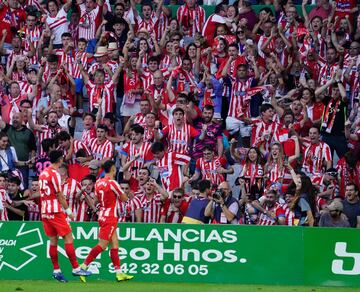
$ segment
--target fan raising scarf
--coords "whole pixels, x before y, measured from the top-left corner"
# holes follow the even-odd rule
[[[326,128],[325,132],[327,133],[331,133],[334,123],[338,107],[339,107],[341,101],[340,97],[336,102],[334,107],[333,109],[333,104],[335,101],[336,100],[332,99],[331,100],[327,106],[325,112],[323,116],[322,128]]]
[[[199,19],[201,14],[200,13],[200,9],[198,5],[193,9],[189,9],[188,5],[186,4],[185,3],[180,20],[181,23],[184,27],[189,29],[189,36],[194,36],[194,35],[196,31],[201,32],[200,23]]]

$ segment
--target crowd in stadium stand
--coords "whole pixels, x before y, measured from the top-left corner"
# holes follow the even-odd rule
[[[319,1],[263,0],[220,1],[216,0],[151,0],[4,0],[0,5],[0,130],[0,220],[41,220],[41,202],[38,175],[50,164],[49,153],[56,149],[64,151],[64,163],[58,171],[62,181],[63,193],[77,221],[96,221],[98,212],[94,190],[96,180],[103,176],[102,163],[114,158],[118,169],[117,179],[128,200],[118,202],[117,213],[119,222],[236,224],[347,227],[360,227],[360,144],[360,15],[356,0]]]

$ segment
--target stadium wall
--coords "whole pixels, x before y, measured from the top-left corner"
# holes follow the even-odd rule
[[[274,227],[227,225],[133,224],[119,224],[118,232],[120,240],[119,254],[124,272],[135,275],[138,282],[189,282],[243,284],[300,285],[333,286],[345,286],[360,287],[360,231],[356,229],[310,228],[278,226]],[[51,263],[47,253],[49,242],[43,231],[41,222],[1,222],[0,227],[0,280],[20,279],[33,280],[50,279],[52,270]],[[77,257],[81,263],[97,241],[98,228],[96,223],[72,223]],[[114,271],[107,250],[89,267],[93,274],[92,279],[114,280]],[[59,251],[60,264],[65,275],[70,278],[71,267],[66,257],[62,242],[60,242]]]

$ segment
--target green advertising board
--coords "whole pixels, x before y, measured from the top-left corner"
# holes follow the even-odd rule
[[[353,229],[329,229],[313,228],[216,225],[143,224],[119,224],[118,233],[120,240],[119,254],[123,271],[136,276],[136,281],[147,282],[189,282],[243,284],[313,285],[336,286],[360,286],[360,231]],[[35,280],[50,279],[52,268],[47,252],[49,241],[44,234],[41,222],[2,222],[0,226],[0,279],[31,279]],[[91,249],[97,242],[98,228],[96,223],[72,223],[76,252],[80,264],[85,258]],[[88,268],[94,273],[89,281],[100,279],[105,280],[114,280],[114,271],[107,249]],[[61,242],[59,243],[59,258],[61,267],[66,276],[71,279],[71,268]]]

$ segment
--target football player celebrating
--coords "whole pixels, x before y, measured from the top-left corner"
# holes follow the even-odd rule
[[[100,205],[98,220],[100,229],[99,234],[99,243],[94,247],[92,249],[87,257],[81,267],[85,270],[91,262],[103,251],[107,248],[108,244],[110,244],[110,257],[115,269],[116,275],[116,279],[118,282],[132,279],[134,277],[121,272],[120,267],[120,261],[118,253],[119,246],[118,241],[118,237],[116,231],[118,219],[117,214],[117,198],[123,201],[127,201],[127,197],[121,189],[119,184],[114,180],[116,173],[115,161],[109,160],[104,163],[102,167],[105,172],[105,177],[97,181],[95,185],[95,196]],[[85,277],[79,277],[84,283],[85,281]]]
[[[86,271],[80,267],[77,261],[74,247],[71,227],[66,219],[66,215],[72,220],[74,220],[74,215],[68,205],[62,190],[61,176],[58,171],[59,167],[63,164],[63,155],[62,151],[54,150],[49,153],[51,165],[48,167],[40,174],[39,179],[41,202],[41,215],[45,233],[50,238],[50,244],[49,253],[54,269],[53,278],[61,282],[67,282],[60,268],[58,261],[58,252],[57,248],[59,235],[64,239],[65,250],[73,268],[72,273],[75,276],[81,276],[85,277],[91,275],[90,271]]]

